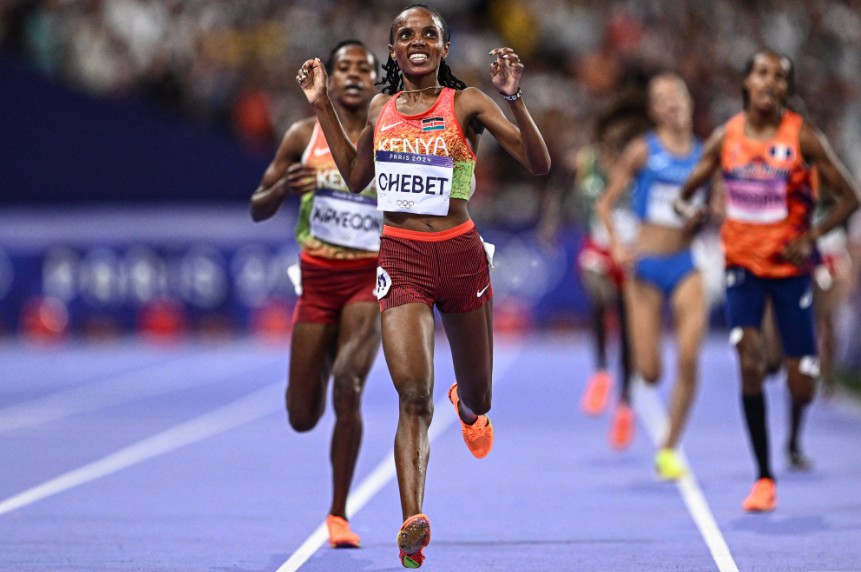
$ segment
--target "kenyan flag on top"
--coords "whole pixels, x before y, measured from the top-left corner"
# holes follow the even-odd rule
[[[431,117],[429,118],[422,119],[422,132],[445,130],[445,122],[443,117]]]

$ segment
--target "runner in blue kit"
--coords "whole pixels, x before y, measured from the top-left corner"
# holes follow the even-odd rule
[[[337,547],[358,547],[361,539],[349,527],[345,507],[362,439],[361,395],[380,343],[378,308],[373,292],[382,221],[372,185],[356,196],[349,192],[337,168],[318,121],[313,117],[291,124],[251,201],[251,215],[256,222],[273,217],[289,194],[302,195],[295,235],[300,248],[301,292],[295,309],[291,343],[289,379],[286,394],[286,406],[291,426],[300,433],[312,429],[323,415],[329,378],[334,377],[332,397],[336,416],[330,451],[333,474],[333,496],[327,523],[330,545]],[[366,123],[369,102],[376,93],[377,59],[360,41],[348,40],[334,47],[325,68],[330,72],[328,88],[349,136],[355,140]]]
[[[343,131],[338,114],[327,95],[325,71],[318,59],[307,60],[296,77],[317,115],[342,176],[354,193],[377,179],[379,207],[386,212],[377,275],[377,293],[382,314],[382,341],[387,364],[399,397],[400,410],[395,445],[395,461],[404,521],[398,533],[399,558],[404,567],[417,568],[424,562],[424,548],[430,540],[430,523],[422,508],[429,450],[428,430],[433,414],[434,306],[439,310],[450,344],[457,382],[448,391],[461,423],[463,437],[472,453],[479,458],[489,454],[493,441],[493,428],[487,415],[491,405],[492,339],[492,289],[484,247],[466,207],[474,188],[475,155],[480,135],[486,131],[533,174],[545,174],[551,166],[546,144],[528,112],[520,86],[523,64],[511,47],[491,50],[490,78],[515,120],[508,120],[494,99],[457,79],[445,61],[450,45],[450,29],[439,13],[421,4],[400,11],[389,30],[389,53],[382,93],[371,102],[367,124],[354,147]]]
[[[698,373],[698,360],[706,324],[706,306],[702,276],[694,264],[691,248],[692,235],[683,218],[674,212],[673,205],[682,185],[701,155],[701,144],[692,131],[692,101],[684,81],[674,74],[665,73],[652,78],[648,89],[649,111],[656,124],[655,130],[630,142],[612,171],[606,192],[597,205],[597,211],[610,233],[613,256],[619,264],[630,269],[624,288],[630,338],[636,371],[649,383],[658,383],[662,374],[661,355],[663,304],[669,302],[673,311],[677,348],[676,378],[669,408],[669,429],[655,456],[655,468],[661,480],[678,480],[687,472],[676,451],[694,398]],[[622,243],[612,215],[612,208],[632,182],[632,207],[641,221],[634,249]]]

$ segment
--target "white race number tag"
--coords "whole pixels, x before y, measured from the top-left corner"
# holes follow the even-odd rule
[[[327,189],[318,189],[315,193],[310,217],[311,235],[328,243],[368,251],[378,251],[383,222],[382,215],[377,208],[375,197],[340,192]]]
[[[679,185],[662,182],[655,182],[650,186],[649,191],[646,220],[651,223],[674,228],[680,228],[684,226],[684,220],[673,210],[673,203],[679,195],[680,187]]]
[[[443,156],[385,151],[379,150],[376,154],[376,182],[378,198],[378,209],[384,211],[443,216],[448,214],[454,163],[452,158]]]

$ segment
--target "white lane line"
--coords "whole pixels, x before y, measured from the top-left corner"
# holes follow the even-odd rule
[[[105,457],[74,470],[70,471],[0,502],[0,516],[52,496],[103,477],[144,461],[259,419],[281,409],[281,401],[277,394],[284,382],[278,381],[217,409],[133,444]]]
[[[738,572],[738,568],[695,477],[693,469],[681,447],[677,450],[681,459],[688,468],[688,474],[676,483],[684,502],[708,548],[720,572]],[[667,415],[658,397],[657,389],[648,386],[639,378],[635,378],[632,385],[634,407],[642,420],[656,447],[666,435],[668,424]]]
[[[380,463],[360,484],[349,496],[346,509],[348,518],[352,518],[357,513],[386,485],[395,478],[396,472],[394,461],[394,450],[392,449]],[[324,520],[289,558],[275,572],[294,572],[307,562],[328,540],[328,534]],[[436,416],[428,431],[429,442],[433,442],[441,434],[456,420],[447,397],[448,386],[445,387],[446,396],[434,403],[435,411],[447,411],[452,414]],[[519,347],[514,351],[505,353],[504,358],[502,365],[494,368],[494,379],[499,380],[515,361],[520,352]],[[500,356],[495,352],[495,359]],[[494,381],[494,386],[499,385]]]
[[[370,499],[395,477],[395,468],[392,451],[362,482],[355,492],[349,495],[346,511],[348,518],[352,518]],[[328,533],[324,520],[289,558],[275,572],[292,572],[297,570],[323,546],[328,541]]]
[[[92,411],[186,389],[194,386],[215,383],[227,378],[261,368],[261,364],[228,373],[216,370],[218,375],[190,375],[177,379],[176,370],[183,370],[201,362],[185,359],[144,367],[96,382],[72,388],[0,409],[0,433],[61,419],[85,412]]]

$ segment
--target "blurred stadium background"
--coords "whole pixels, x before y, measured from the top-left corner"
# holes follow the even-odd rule
[[[287,125],[309,113],[293,78],[298,65],[309,56],[325,57],[338,40],[357,37],[384,59],[390,21],[407,2],[343,0],[0,0],[0,336],[51,340],[79,337],[96,339],[136,333],[162,339],[186,336],[284,335],[295,298],[285,271],[298,254],[292,236],[295,204],[287,204],[276,219],[255,225],[247,214],[247,202]],[[589,141],[594,116],[616,93],[639,86],[655,70],[676,70],[689,83],[696,105],[695,130],[701,137],[741,108],[741,68],[754,50],[765,45],[788,54],[796,65],[799,92],[813,121],[822,128],[857,179],[861,177],[861,0],[686,1],[440,0],[431,4],[445,15],[453,31],[449,65],[466,83],[491,90],[487,80],[488,50],[499,45],[513,45],[527,64],[524,94],[551,147],[555,166],[549,177],[531,178],[502,154],[488,136],[479,151],[477,194],[469,207],[484,236],[498,245],[496,323],[500,331],[583,328],[588,307],[572,264],[581,234],[574,200],[565,202],[565,222],[553,246],[537,239],[546,190],[571,184],[565,158]],[[840,358],[847,371],[861,372],[861,298],[856,287],[840,319]],[[719,268],[712,282],[714,328],[721,328]],[[852,228],[855,259],[859,260],[859,220]]]

